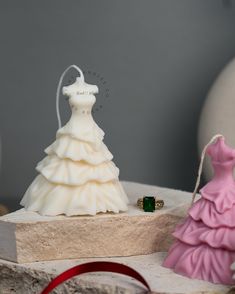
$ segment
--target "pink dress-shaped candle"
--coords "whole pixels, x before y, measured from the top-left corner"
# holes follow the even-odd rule
[[[235,150],[226,145],[222,136],[215,143],[210,145],[207,149],[207,153],[211,158],[212,163],[214,170],[214,177],[209,183],[200,190],[201,198],[195,202],[188,212],[188,216],[183,223],[177,226],[173,234],[177,239],[169,251],[168,255],[164,261],[163,266],[171,268],[177,273],[192,278],[206,280],[214,283],[229,284],[234,284],[230,267],[235,260],[235,184],[233,176],[233,171],[235,164]]]

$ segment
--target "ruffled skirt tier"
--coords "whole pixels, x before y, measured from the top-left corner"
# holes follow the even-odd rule
[[[96,213],[109,211],[116,213],[127,210],[128,199],[121,185],[118,181],[114,182],[109,182],[101,184],[96,182],[89,182],[84,185],[75,187],[64,185],[60,185],[51,183],[41,175],[38,175],[29,187],[20,203],[28,210],[33,211],[37,211],[41,214],[50,216],[64,214],[68,216],[79,215],[95,215]]]
[[[235,251],[235,228],[222,227],[218,228],[211,228],[207,226],[201,221],[196,221],[189,217],[188,217],[185,222],[177,227],[172,235],[182,242],[194,246],[204,244],[206,244],[214,248],[223,248],[228,250]]]
[[[227,210],[232,208],[235,204],[235,184],[234,182],[230,183],[224,185],[222,189],[218,187],[214,183],[210,182],[200,190],[200,193],[202,197],[203,198],[210,201],[211,202],[213,202],[218,213],[223,213]]]
[[[203,198],[202,198],[195,202],[193,206],[189,211],[189,214],[193,219],[197,221],[201,221],[207,226],[211,228],[215,228],[224,227],[234,228],[235,226],[235,205],[232,206],[231,209],[226,210],[222,213],[217,210],[215,205],[214,202],[208,200]]]
[[[109,150],[103,142],[99,142],[99,146],[97,148],[90,143],[81,141],[77,139],[71,137],[67,135],[59,136],[56,141],[46,148],[45,152],[49,155],[56,155],[62,159],[70,159],[74,161],[83,161],[88,163],[92,165],[97,165],[107,161],[112,161],[113,157]]]
[[[53,183],[60,184],[75,186],[79,186],[84,184],[90,181],[96,181],[102,183],[114,180],[118,180],[119,170],[112,161],[102,163],[98,165],[91,165],[83,161],[73,161],[69,159],[61,159],[55,155],[49,155],[39,162],[36,168],[47,180]]]
[[[176,273],[192,278],[196,279],[200,279],[208,281],[215,283],[221,283],[229,285],[234,283],[232,276],[232,272],[230,268],[235,259],[235,251],[228,251],[224,249],[218,249],[212,248],[205,244],[198,246],[194,246],[183,243],[180,241],[176,241],[174,245],[171,248],[168,255],[163,264],[163,266],[173,269]]]

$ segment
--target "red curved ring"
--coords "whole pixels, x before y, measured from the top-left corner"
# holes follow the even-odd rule
[[[150,291],[150,287],[146,281],[138,272],[131,268],[125,265],[113,262],[103,262],[97,261],[99,262],[91,262],[79,265],[76,266],[65,271],[52,280],[48,285],[41,293],[42,294],[46,294],[50,293],[53,289],[67,280],[78,275],[85,273],[101,271],[104,272],[110,272],[122,274],[133,278],[139,281],[140,282]]]

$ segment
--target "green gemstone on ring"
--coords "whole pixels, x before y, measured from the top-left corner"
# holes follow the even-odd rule
[[[145,196],[143,199],[143,210],[146,212],[154,212],[155,210],[155,197],[149,196]]]

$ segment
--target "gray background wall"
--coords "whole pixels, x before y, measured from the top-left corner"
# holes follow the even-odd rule
[[[216,76],[227,62],[235,55],[235,2],[227,0],[121,0],[117,1],[103,0],[98,1],[82,0],[39,0],[0,0],[0,77],[1,87],[0,110],[0,128],[3,144],[3,158],[0,187],[0,202],[7,202],[12,207],[16,206],[27,187],[36,175],[35,165],[44,155],[42,150],[54,140],[57,127],[55,111],[55,92],[59,76],[68,65],[75,63],[83,69],[88,82],[94,82],[100,86],[101,92],[97,97],[97,104],[102,106],[94,115],[96,121],[106,133],[105,142],[115,156],[115,161],[121,171],[121,179],[135,181],[188,190],[192,190],[195,181],[197,162],[197,146],[196,142],[197,126],[201,107],[209,88]],[[69,118],[69,110],[66,100],[61,97],[63,123]],[[72,71],[65,80],[65,84],[75,76]]]

